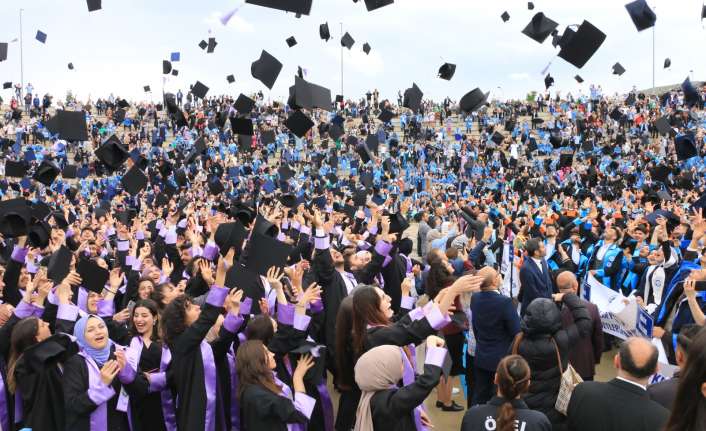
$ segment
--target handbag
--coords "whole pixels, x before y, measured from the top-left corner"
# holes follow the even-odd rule
[[[559,369],[561,374],[561,379],[559,391],[554,408],[560,413],[566,416],[567,414],[569,404],[573,391],[577,385],[584,381],[569,362],[566,371],[562,371],[562,364],[558,345],[553,337],[551,338],[556,350]]]

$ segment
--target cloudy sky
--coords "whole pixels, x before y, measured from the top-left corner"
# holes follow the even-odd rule
[[[293,14],[246,4],[241,0],[103,0],[103,10],[88,14],[85,0],[1,0],[0,5],[0,42],[9,42],[20,36],[19,11],[23,7],[24,80],[40,91],[63,96],[68,88],[81,98],[105,96],[111,92],[122,97],[159,99],[162,88],[161,62],[175,51],[181,52],[181,61],[173,64],[181,73],[163,83],[166,91],[175,91],[199,80],[210,88],[209,95],[263,90],[266,96],[277,100],[285,97],[298,65],[307,70],[307,80],[331,88],[333,94],[341,93],[341,23],[357,42],[352,49],[343,51],[343,93],[351,97],[377,87],[384,98],[396,99],[397,91],[416,83],[428,97],[439,99],[448,96],[455,100],[477,86],[499,98],[523,97],[529,90],[543,90],[543,69],[551,62],[549,71],[556,80],[555,90],[577,93],[595,82],[610,92],[652,87],[653,29],[637,32],[620,0],[535,0],[532,12],[523,0],[397,0],[393,5],[368,13],[362,0],[313,0],[311,15],[297,19]],[[706,34],[700,18],[702,0],[649,0],[658,17],[655,32],[656,86],[680,82],[688,75],[697,80],[706,79],[706,56],[702,55]],[[535,13],[541,11],[560,24],[559,29],[588,20],[608,36],[594,57],[580,70],[556,57],[558,50],[551,46],[551,37],[541,45],[520,33]],[[250,65],[265,48],[285,65],[272,91],[250,76]],[[8,60],[0,63],[0,81],[20,82],[20,43],[10,43]],[[457,63],[457,73],[449,83],[435,77],[442,62]],[[213,55],[201,50],[197,43],[213,35],[219,43]],[[334,39],[326,42],[318,38],[318,25],[328,21]],[[611,74],[611,66],[618,60],[628,71],[620,78]],[[240,7],[226,27],[219,22],[220,15]],[[45,45],[34,39],[37,29],[49,34]],[[284,39],[293,35],[299,41],[297,46],[288,49]],[[361,51],[365,41],[373,47],[369,56]],[[581,86],[572,79],[578,72],[586,80]],[[507,10],[512,18],[504,24],[499,16]],[[661,68],[666,56],[672,60],[670,69]],[[154,94],[144,94],[141,88],[150,84]],[[235,74],[236,82],[228,85],[226,75]],[[7,100],[11,94],[7,89],[0,94]],[[70,61],[76,67],[72,72],[66,67]]]

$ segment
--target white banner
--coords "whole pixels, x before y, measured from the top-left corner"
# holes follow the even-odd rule
[[[516,298],[519,292],[520,286],[519,275],[519,271],[517,267],[520,258],[515,256],[512,250],[512,245],[510,241],[505,241],[503,252],[503,256],[500,269],[500,272],[503,278],[503,282],[501,286],[501,293],[507,297]],[[512,258],[513,264],[510,263],[512,254]]]
[[[582,288],[582,297],[596,305],[600,313],[604,332],[623,339],[634,336],[652,337],[652,317],[644,310],[638,306],[633,296],[625,297],[619,292],[614,291],[601,283],[596,278],[589,274]]]

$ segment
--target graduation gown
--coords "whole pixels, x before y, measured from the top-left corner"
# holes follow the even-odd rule
[[[132,431],[139,431],[143,430],[154,431],[159,431],[166,430],[165,420],[162,410],[161,392],[149,392],[149,388],[142,386],[140,393],[130,397],[130,401],[131,425]],[[130,343],[130,347],[139,351],[139,368],[140,372],[152,372],[159,370],[162,356],[162,347],[160,342],[152,342],[149,347],[145,346],[142,340],[138,337],[134,337]]]
[[[287,423],[296,423],[304,425],[307,423],[307,417],[295,407],[294,402],[286,397],[275,394],[269,390],[259,385],[250,385],[244,391],[240,400],[241,408],[241,431],[287,431]]]

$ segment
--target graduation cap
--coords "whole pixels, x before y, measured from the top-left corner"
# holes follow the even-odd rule
[[[448,63],[444,63],[439,69],[438,73],[438,77],[445,80],[451,80],[455,73],[456,69],[456,65],[454,64]]]
[[[331,37],[329,28],[328,23],[324,23],[319,25],[319,34],[321,39],[328,41]]]
[[[24,198],[22,198],[0,201],[0,232],[4,236],[8,238],[21,236],[27,234],[27,227],[31,218],[30,208]]]
[[[251,64],[251,73],[254,78],[259,80],[271,90],[283,66],[278,60],[267,52],[263,50],[261,53],[260,58]]]
[[[95,261],[87,259],[79,259],[76,265],[76,271],[80,276],[82,281],[81,285],[88,290],[94,292],[101,293],[109,279],[110,274],[109,270],[101,267]]]
[[[298,15],[309,15],[312,5],[312,0],[246,0],[245,2],[250,4],[281,10],[287,12],[292,12]]]
[[[173,69],[171,73],[173,77],[174,76],[178,76],[179,72],[178,70],[174,69]]]
[[[565,43],[563,40],[560,42],[562,46],[558,56],[576,67],[581,68],[585,65],[587,61],[591,58],[606,39],[606,35],[600,30],[588,21],[584,20],[575,33]]]
[[[660,165],[653,168],[650,172],[652,179],[657,181],[664,182],[667,180],[671,170],[668,166]]]
[[[704,193],[701,197],[694,202],[691,207],[693,211],[694,210],[701,208],[705,210],[706,210],[706,193]]]
[[[10,82],[4,82],[3,85],[3,89],[10,89],[12,87],[12,83]],[[0,61],[2,61],[1,59]]]
[[[522,33],[539,43],[543,43],[550,34],[554,30],[558,27],[558,23],[546,17],[543,12],[539,12],[534,15],[530,22],[522,31]]]
[[[611,72],[615,75],[621,76],[627,70],[618,62],[617,62],[612,66],[613,72]]]
[[[280,166],[278,169],[278,173],[280,177],[281,180],[286,181],[293,177],[294,177],[295,173],[287,164]]]
[[[262,143],[266,145],[272,143],[276,141],[275,131],[273,130],[266,130],[262,131],[260,136],[261,136]]]
[[[87,0],[88,13],[89,12],[91,12],[102,9],[101,0]]]
[[[504,141],[505,137],[504,135],[496,131],[495,131],[491,137],[490,139],[497,145],[499,145]]]
[[[95,153],[98,159],[107,166],[112,169],[115,170],[121,167],[124,162],[129,158],[129,153],[124,145],[116,135],[111,135],[99,148]]]
[[[617,121],[621,121],[624,115],[623,114],[618,107],[616,107],[610,112],[609,117],[614,120]]]
[[[44,44],[45,43],[46,43],[47,38],[47,34],[46,34],[43,32],[38,30],[35,37],[36,40]]]
[[[672,129],[669,121],[667,117],[663,116],[664,117],[661,117],[655,121],[655,126],[660,134],[665,135],[669,134]]]
[[[533,10],[535,6],[534,7],[534,3],[530,1],[531,2],[528,2],[527,6],[528,10]]]
[[[354,44],[356,42],[355,41],[352,37],[347,31],[342,38],[341,41],[341,45],[349,49],[350,50]]]
[[[372,11],[394,3],[394,0],[365,0],[365,4],[367,9],[367,11]]]
[[[368,161],[372,160],[373,156],[369,148],[363,143],[361,143],[355,146],[356,150],[355,150],[358,155],[359,155],[361,159],[364,164],[370,162]]]
[[[69,141],[84,141],[88,140],[88,134],[86,126],[85,113],[84,111],[75,111],[57,110],[55,116],[48,121],[46,125],[52,134],[58,134],[60,138]]]
[[[60,171],[58,167],[53,163],[46,160],[43,160],[40,166],[36,170],[33,179],[49,187],[50,187],[56,177],[59,175]]]
[[[502,22],[507,22],[510,18],[510,16],[508,12],[506,11],[502,13],[501,18],[504,21]]]
[[[688,76],[681,86],[682,90],[684,94],[684,99],[685,103],[688,107],[692,107],[698,105],[702,103],[701,97],[699,93],[693,85]]]
[[[167,60],[163,60],[162,64],[162,68],[163,74],[169,74],[172,70],[172,66],[171,62]]]
[[[248,97],[241,93],[236,100],[233,106],[237,110],[239,114],[247,114],[251,112],[254,107],[256,102]]]
[[[288,257],[294,248],[286,244],[271,237],[257,232],[253,232],[248,244],[248,253],[245,268],[250,271],[265,276],[269,268],[273,266],[281,268],[286,266]]]
[[[74,70],[74,66],[73,63],[69,62],[71,63],[68,63],[68,69],[70,70]]]
[[[403,103],[403,107],[408,108],[414,112],[418,112],[422,101],[423,93],[415,83],[413,83],[413,87],[406,89],[404,93]]]
[[[290,37],[286,39],[286,44],[287,42],[288,47],[291,47],[290,48],[298,44],[294,36],[290,36]]]
[[[72,252],[65,246],[63,245],[49,257],[47,272],[47,277],[57,284],[61,283],[70,271],[70,266],[72,258]]]
[[[180,61],[180,52],[172,52],[170,55],[170,61],[175,62],[176,62]]]
[[[17,177],[21,178],[25,176],[27,172],[27,167],[25,163],[21,161],[18,162],[10,160],[5,160],[5,176],[10,177]]]
[[[217,45],[217,43],[214,37],[210,37],[208,40],[207,47],[207,53],[213,53]]]
[[[571,167],[573,162],[573,153],[562,153],[560,154],[559,163],[559,167],[562,168],[567,167]]]
[[[297,76],[295,79],[295,84],[293,89],[294,93],[294,105],[306,109],[320,108],[328,111],[331,107],[331,92],[329,89],[319,85],[311,83]],[[290,88],[290,95],[292,92]]]
[[[698,150],[695,143],[695,138],[693,132],[688,132],[688,133],[677,136],[675,140],[675,147],[677,155],[677,160],[685,160],[694,157],[698,156]]]
[[[232,129],[234,134],[252,136],[254,133],[254,128],[252,120],[249,118],[243,118],[231,117],[230,120]]]
[[[301,138],[314,126],[314,122],[305,114],[298,110],[297,110],[288,117],[284,123],[287,128],[298,137]]]
[[[234,248],[237,252],[241,250],[243,241],[249,233],[240,221],[234,221],[236,222],[223,223],[218,226],[214,236],[214,241],[219,247],[221,255],[225,256],[231,248]]]
[[[126,116],[126,110],[121,108],[116,110],[113,115],[113,120],[116,124],[120,124],[121,123],[125,120]]]
[[[663,66],[665,69],[670,67],[671,66],[671,62],[670,58],[665,58]]]
[[[148,180],[147,176],[144,174],[137,164],[134,164],[125,174],[121,179],[121,183],[125,191],[126,191],[133,196],[137,194],[141,191],[147,186]]]
[[[202,99],[205,98],[210,88],[206,86],[199,81],[197,81],[193,86],[191,90],[191,93],[198,98]]]
[[[584,79],[579,75],[577,75],[573,78],[579,83],[583,83],[584,81]]]
[[[379,139],[377,135],[378,134],[368,134],[366,137],[365,143],[366,145],[372,152],[377,153],[378,151],[379,143]]]
[[[549,73],[545,76],[544,81],[544,82],[546,89],[550,88],[554,83],[554,79]]]
[[[636,0],[625,5],[626,8],[634,24],[638,31],[642,31],[655,25],[656,19],[656,15],[650,8],[645,0]]]
[[[218,195],[224,192],[225,188],[218,177],[211,175],[208,179],[207,184],[210,193],[214,195]]]
[[[208,43],[204,40],[203,40],[199,42],[198,46],[203,50],[204,50],[208,47]]]
[[[489,93],[483,93],[479,88],[475,88],[475,89],[464,95],[459,102],[459,106],[461,111],[469,113],[477,111],[479,108],[487,102],[487,98]]]
[[[378,116],[378,119],[384,123],[386,123],[390,122],[395,115],[392,111],[385,109],[384,108]]]
[[[226,77],[228,83],[232,83],[235,82],[235,78],[234,75],[231,74]]]

